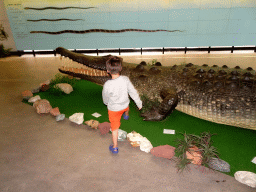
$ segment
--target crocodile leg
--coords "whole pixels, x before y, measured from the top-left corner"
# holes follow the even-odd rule
[[[177,105],[178,103],[178,96],[175,89],[163,89],[162,91],[161,89],[160,96],[161,96],[163,100],[158,108],[154,107],[148,112],[140,115],[143,117],[145,118],[142,120],[149,121],[159,121],[164,119],[170,114],[171,114]]]

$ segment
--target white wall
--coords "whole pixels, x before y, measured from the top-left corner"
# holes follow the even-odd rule
[[[7,40],[1,41],[0,39],[0,44],[3,44],[5,48],[12,48],[11,52],[12,51],[16,51],[17,50],[15,44],[12,31],[11,30],[11,29],[5,8],[3,0],[0,0],[0,24],[2,24],[2,27],[3,25],[5,31],[8,35],[9,36]]]

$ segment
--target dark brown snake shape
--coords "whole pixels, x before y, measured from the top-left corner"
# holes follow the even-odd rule
[[[30,10],[28,9],[32,10],[36,10],[40,11],[50,9],[62,10],[67,9],[88,9],[97,8],[95,7],[83,7],[85,8],[81,7],[50,7],[38,8],[28,7],[23,8],[26,10]]]
[[[56,32],[42,31],[32,31],[29,33],[43,33],[47,34],[56,35],[66,33],[84,34],[87,33],[95,33],[99,32],[106,33],[115,33],[132,32],[184,32],[180,30],[161,30],[163,29],[155,30],[151,30],[135,29],[127,29],[115,30],[99,29],[90,29],[88,30],[79,31],[75,30],[65,30]]]
[[[35,22],[46,21],[54,21],[52,22],[57,21],[64,21],[62,20],[69,21],[74,21],[83,20],[81,19],[68,19],[62,18],[60,19],[46,19],[32,20],[28,19],[27,21]]]

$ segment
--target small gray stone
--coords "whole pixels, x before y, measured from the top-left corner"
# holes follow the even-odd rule
[[[216,158],[212,158],[209,162],[208,164],[210,168],[214,169],[218,171],[225,172],[230,172],[230,165],[226,162],[223,160]]]
[[[38,87],[31,90],[31,91],[33,94],[36,93],[40,92],[40,88],[42,87]]]
[[[56,117],[56,121],[60,121],[65,119],[65,114],[61,114],[57,116]]]

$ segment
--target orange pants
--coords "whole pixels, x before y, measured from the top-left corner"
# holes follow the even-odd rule
[[[112,111],[108,110],[109,120],[111,124],[111,129],[112,131],[116,130],[120,127],[121,123],[120,120],[121,122],[121,118],[124,112],[127,112],[125,111],[129,110],[129,105],[126,109],[119,111]]]

